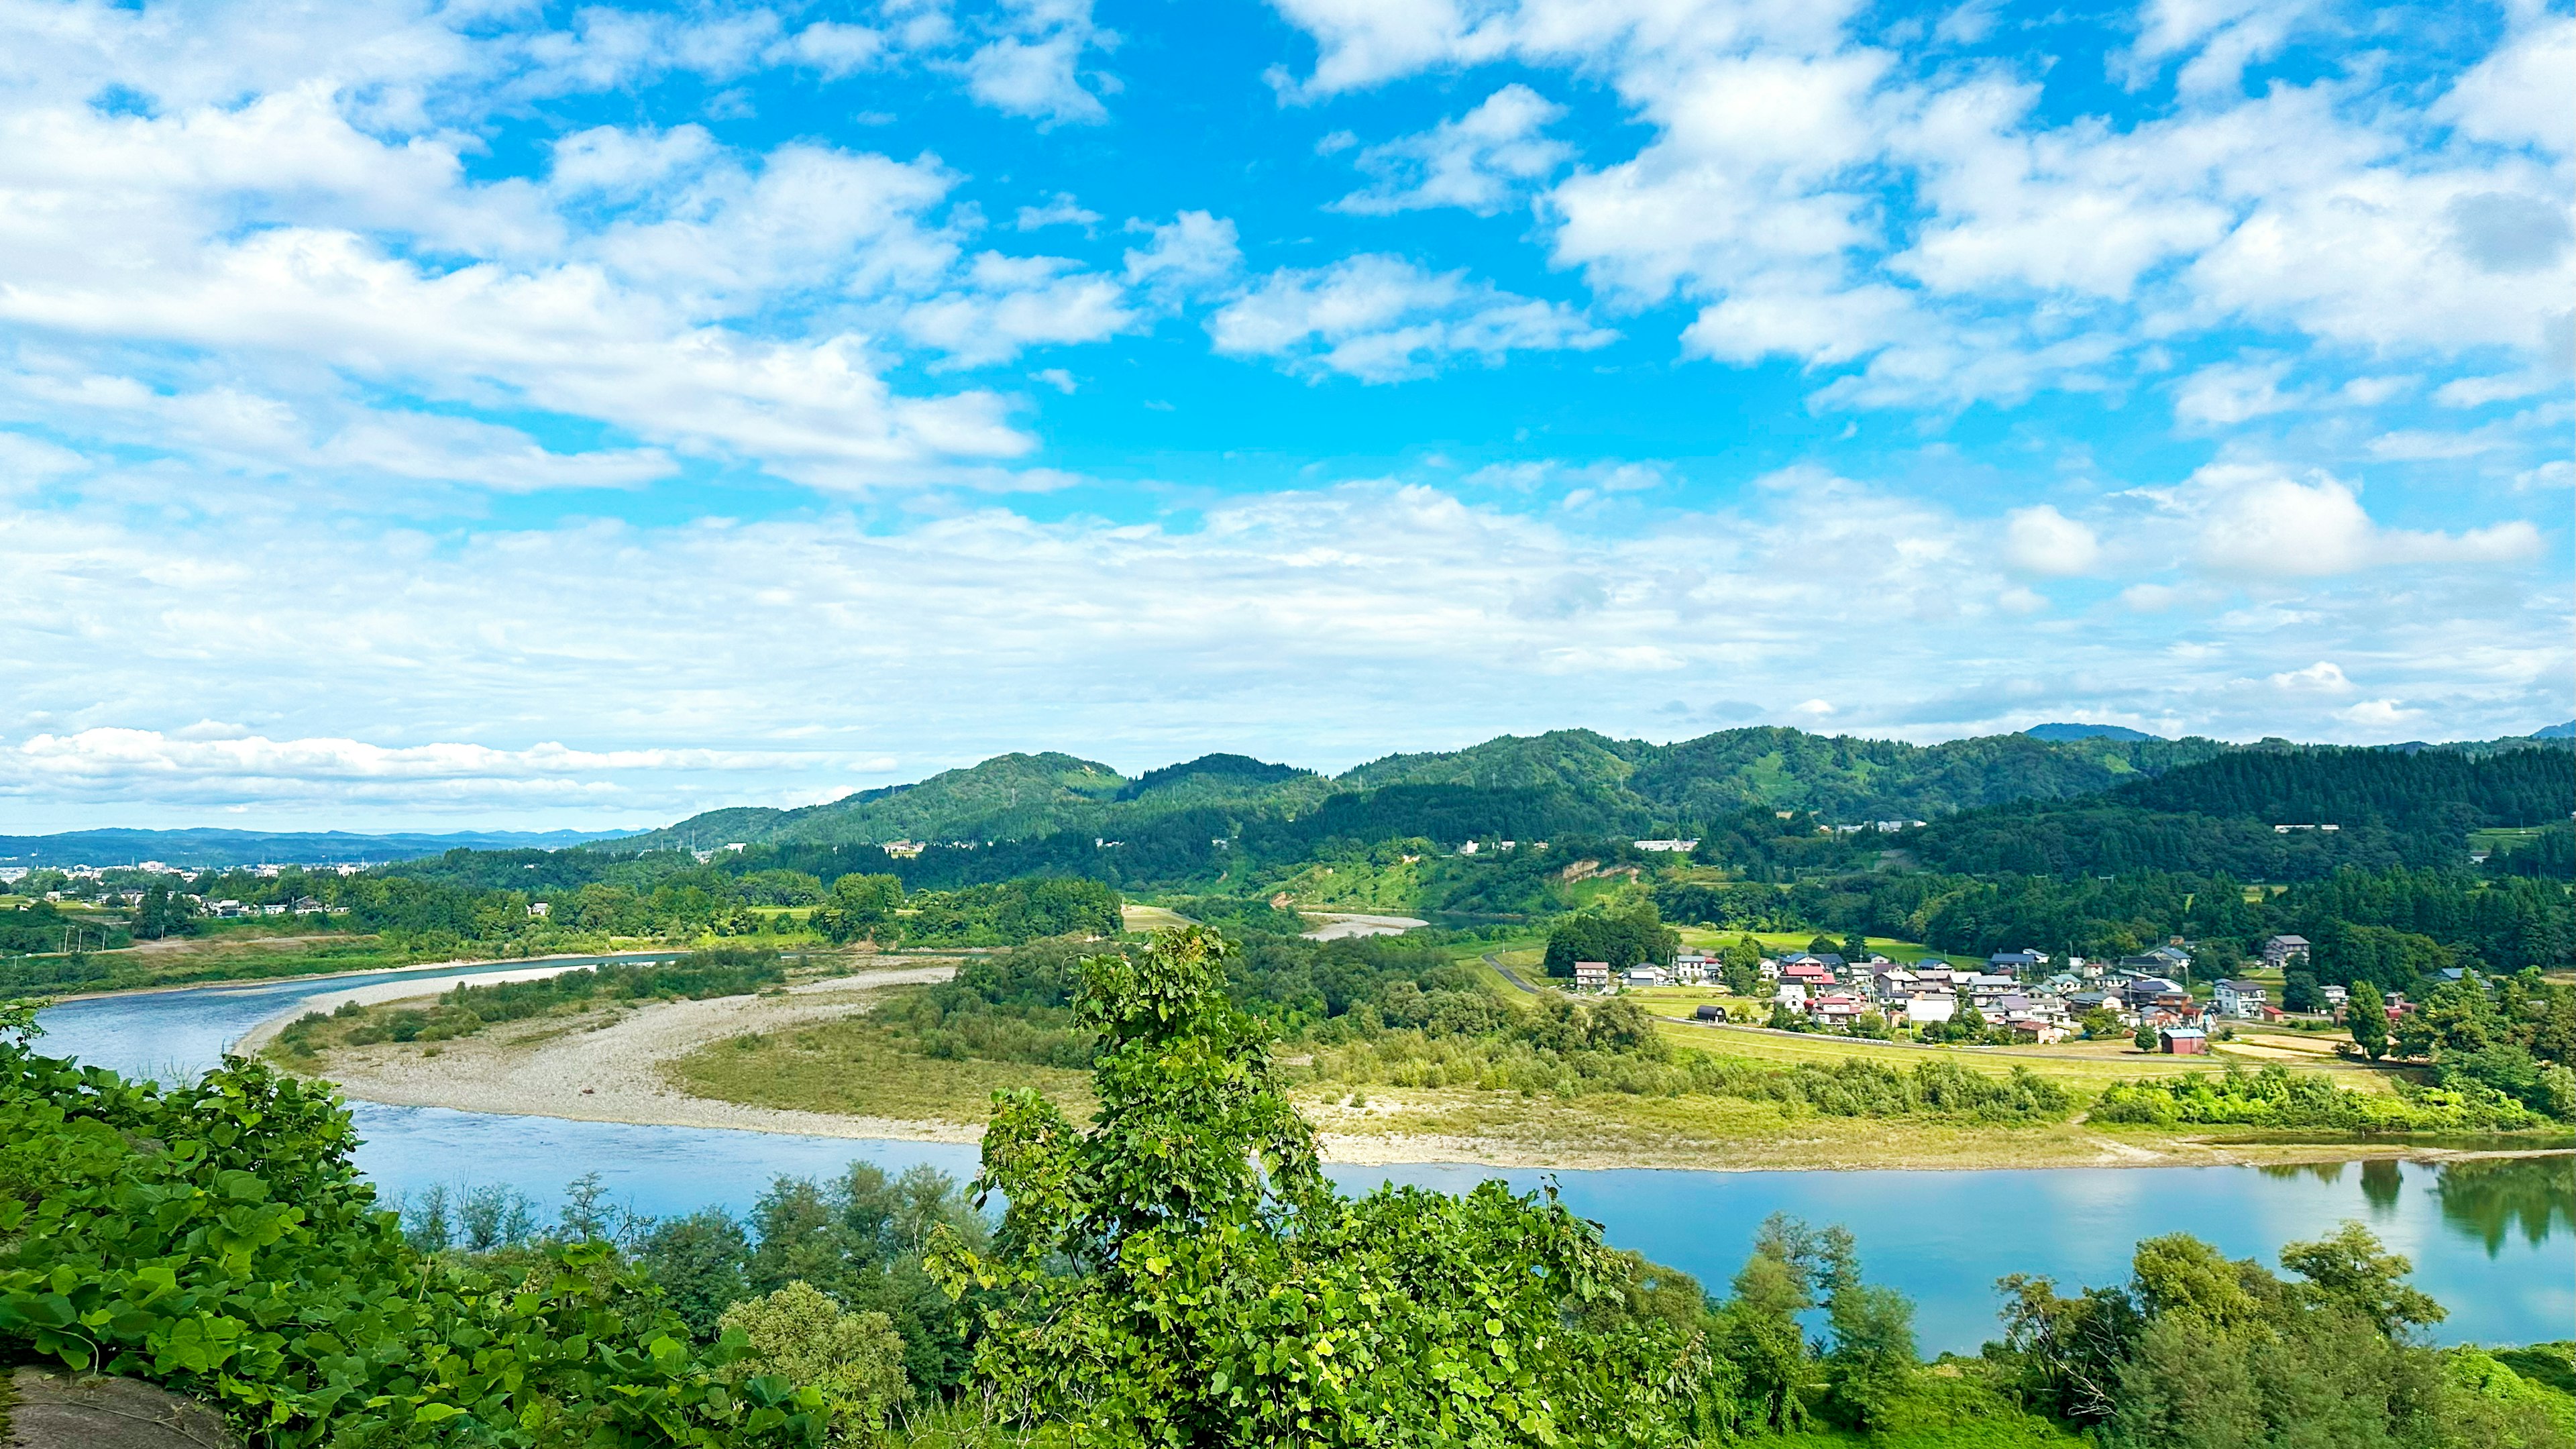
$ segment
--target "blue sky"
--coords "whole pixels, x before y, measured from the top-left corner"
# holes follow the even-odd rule
[[[1039,0],[599,7],[336,3],[0,5],[0,825],[642,825],[717,803],[802,803],[1019,748],[1065,748],[1132,770],[1223,747],[1333,770],[1381,754],[1570,724],[1663,739],[1756,721],[1924,740],[2087,718],[2176,733],[2369,741],[2515,734],[2574,715],[2570,547],[2575,21],[2564,6],[2152,0],[2136,9],[1681,0]]]

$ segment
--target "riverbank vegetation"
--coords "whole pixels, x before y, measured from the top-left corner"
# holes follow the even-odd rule
[[[1327,1185],[1271,1047],[1276,1024],[1234,1005],[1225,986],[1240,958],[1212,934],[1185,932],[1075,963],[1070,1023],[1092,1037],[1096,1111],[1079,1123],[1027,1091],[999,1101],[973,1185],[921,1169],[775,1181],[745,1216],[712,1210],[652,1223],[616,1214],[592,1179],[549,1222],[506,1191],[386,1209],[351,1169],[348,1114],[327,1096],[243,1062],[166,1090],[0,1044],[0,1338],[12,1352],[170,1383],[277,1445],[663,1446],[1473,1444],[2033,1449],[2098,1442],[2153,1449],[2382,1443],[2407,1449],[2567,1449],[2576,1438],[2576,1362],[2563,1344],[2496,1351],[2426,1345],[2443,1308],[2407,1283],[2410,1265],[2353,1224],[2283,1248],[2276,1270],[2178,1234],[2138,1243],[2125,1281],[2063,1292],[2046,1278],[2008,1277],[1997,1337],[1978,1354],[1922,1360],[1906,1297],[1868,1279],[1863,1246],[1841,1230],[1780,1217],[1739,1224],[1751,1253],[1722,1287],[1621,1252],[1551,1197],[1489,1183],[1458,1197],[1391,1185],[1351,1198]]]
[[[385,1042],[441,1042],[477,1034],[488,1025],[585,1012],[603,1005],[660,1000],[693,1000],[752,993],[783,985],[787,970],[776,951],[722,946],[666,961],[605,963],[526,981],[456,984],[426,1005],[345,1003],[333,1013],[308,1012],[278,1031],[274,1053],[291,1065],[308,1065],[325,1051]]]

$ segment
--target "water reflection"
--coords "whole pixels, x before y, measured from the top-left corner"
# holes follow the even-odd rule
[[[2537,1249],[2558,1232],[2576,1232],[2576,1157],[2554,1157],[2474,1160],[2444,1164],[2435,1190],[2444,1221],[2456,1231],[2482,1242],[2491,1258],[2497,1256],[2516,1226],[2527,1243]]]
[[[2398,1209],[2406,1181],[2400,1160],[2393,1158],[2372,1158],[2354,1162],[2343,1161],[2265,1165],[2257,1168],[2265,1177],[2292,1182],[2303,1178],[2329,1185],[2341,1185],[2349,1168],[2358,1168],[2358,1188],[2373,1217],[2387,1217]]]

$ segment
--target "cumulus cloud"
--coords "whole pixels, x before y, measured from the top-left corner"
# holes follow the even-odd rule
[[[2074,576],[2092,572],[2101,561],[2102,547],[2092,527],[2064,515],[2053,506],[2041,505],[2010,512],[2006,534],[2007,557],[2016,567],[2032,572],[2055,576]]]
[[[1183,211],[1168,225],[1131,221],[1128,229],[1149,234],[1149,245],[1122,254],[1126,281],[1172,296],[1191,294],[1230,280],[1242,263],[1235,223],[1205,211]]]
[[[1337,210],[1380,216],[1413,209],[1457,207],[1488,216],[1517,200],[1530,184],[1553,174],[1574,156],[1573,146],[1543,136],[1544,128],[1563,116],[1564,110],[1523,84],[1505,85],[1467,113],[1423,133],[1360,150],[1354,164],[1377,179],[1374,185],[1334,203]]]
[[[2119,386],[2173,339],[2215,339],[2243,323],[2305,335],[2320,345],[2460,358],[2494,347],[2544,357],[2574,323],[2567,305],[2531,299],[2576,295],[2576,241],[2558,163],[2576,137],[2558,97],[2576,22],[2528,13],[2450,88],[2379,89],[2384,66],[2307,0],[2150,3],[2118,67],[2136,88],[2125,115],[2056,115],[2040,106],[2045,63],[1951,66],[1924,52],[1984,23],[1967,13],[1919,38],[1846,5],[1709,7],[1630,0],[1505,0],[1492,4],[1280,0],[1278,8],[1319,47],[1311,73],[1278,83],[1303,100],[1493,61],[1605,76],[1648,139],[1631,155],[1573,169],[1540,199],[1550,254],[1604,293],[1648,304],[1679,295],[1700,305],[1680,340],[1684,355],[1742,366],[1784,356],[1820,373],[1820,406],[1949,407]],[[2311,79],[2244,86],[2246,67],[2296,53]],[[1343,203],[1365,209],[1410,204],[1418,188],[1388,181]],[[1458,153],[1449,124],[1405,143],[1421,155]],[[2443,123],[2487,149],[2428,142]],[[2228,410],[2213,376],[2194,399]],[[1505,193],[1462,178],[1489,206]]]
[[[1513,294],[1455,272],[1435,275],[1398,256],[1363,255],[1323,269],[1281,269],[1211,316],[1207,328],[1218,353],[1273,358],[1313,380],[1336,372],[1368,382],[1388,382],[1429,375],[1453,360],[1471,356],[1492,366],[1513,350],[1591,349],[1607,344],[1616,334],[1589,324],[1575,308]]]
[[[2319,577],[2379,566],[2415,564],[2503,564],[2529,559],[2542,548],[2538,531],[2524,520],[2454,533],[2383,528],[2370,518],[2350,485],[2323,475],[2304,481],[2262,468],[2231,465],[2204,469],[2198,477],[2198,554],[2203,565],[2214,570],[2264,577]]]

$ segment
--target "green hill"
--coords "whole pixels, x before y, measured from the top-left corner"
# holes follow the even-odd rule
[[[1008,754],[911,784],[865,790],[825,804],[788,810],[731,809],[706,812],[661,830],[621,840],[614,847],[621,852],[695,846],[698,850],[725,843],[881,843],[906,839],[935,841],[1001,839],[1048,833],[1099,817],[1102,807],[1131,782],[1108,766],[1061,753]]]
[[[1212,811],[1210,830],[1326,816],[1318,827],[1374,839],[1381,830],[1440,838],[1576,830],[1695,830],[1753,807],[1814,811],[1836,822],[1933,816],[2012,800],[2082,796],[2229,749],[2209,740],[2040,740],[2009,734],[1925,746],[1758,728],[1731,730],[1667,746],[1568,729],[1531,737],[1503,736],[1463,750],[1389,755],[1335,777],[1233,754],[1213,754],[1127,779],[1106,765],[1056,753],[1006,755],[914,784],[874,789],[803,810],[717,810],[617,844],[620,851],[735,842],[838,845],[895,841],[1002,841],[1061,835],[1129,838],[1157,822]]]

